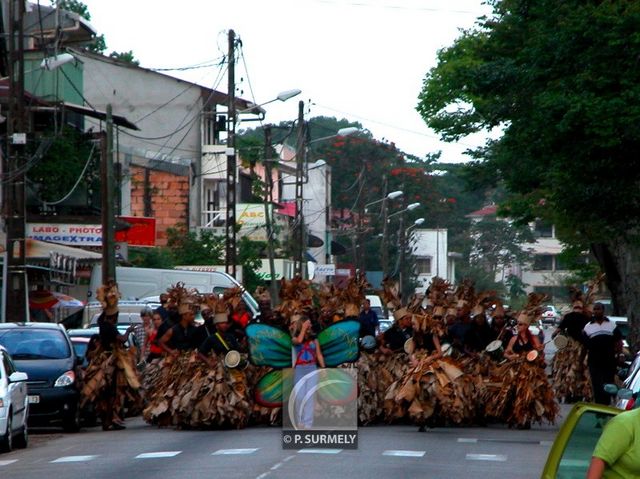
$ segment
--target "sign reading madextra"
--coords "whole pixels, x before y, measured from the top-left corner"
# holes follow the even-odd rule
[[[62,224],[38,223],[27,223],[26,228],[26,234],[28,238],[62,244],[77,246],[102,246],[102,229],[101,225]]]
[[[98,224],[68,224],[46,223],[27,223],[26,228],[27,237],[32,239],[74,246],[93,246],[98,247],[102,246],[102,226]],[[115,233],[115,241],[134,246],[155,246],[156,222],[155,218],[119,216],[119,220],[129,222],[130,228]]]

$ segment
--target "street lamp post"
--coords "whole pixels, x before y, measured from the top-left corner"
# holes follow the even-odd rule
[[[309,131],[307,124],[304,120],[304,102],[300,100],[298,111],[298,123],[296,152],[295,156],[296,160],[296,170],[295,193],[296,214],[294,222],[294,233],[293,237],[294,245],[294,275],[302,276],[306,246],[305,236],[303,187],[305,180],[306,174],[308,146],[317,142],[342,136],[349,136],[359,131],[359,129],[354,127],[348,127],[339,129],[337,134],[322,137],[309,141],[308,137]]]
[[[379,202],[382,202],[382,216],[383,228],[381,246],[381,262],[383,277],[384,279],[387,275],[388,255],[387,239],[388,205],[388,200],[397,199],[403,195],[403,191],[397,190],[387,194],[381,199],[365,205],[365,209],[370,206]],[[384,192],[386,193],[387,182],[385,176],[384,181]]]
[[[399,270],[399,283],[400,291],[403,292],[404,282],[404,272],[405,256],[407,245],[406,246],[409,231],[414,228],[424,223],[425,219],[423,218],[418,218],[414,223],[405,229],[402,233],[402,241],[400,245],[400,249],[399,253],[400,255]]]

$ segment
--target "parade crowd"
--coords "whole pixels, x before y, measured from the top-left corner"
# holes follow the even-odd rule
[[[258,352],[251,336],[251,324],[260,323],[291,335],[290,367],[297,371],[295,382],[308,368],[325,367],[322,346],[315,338],[334,324],[355,320],[360,353],[355,362],[341,363],[340,368],[357,368],[358,394],[358,422],[362,425],[377,423],[413,423],[422,430],[435,426],[501,423],[526,430],[532,423],[555,422],[561,402],[593,399],[601,404],[610,402],[603,385],[614,381],[617,354],[621,346],[619,331],[605,316],[601,305],[574,293],[572,313],[566,314],[552,336],[558,347],[548,376],[543,343],[529,326],[539,320],[545,296],[531,293],[526,304],[519,312],[507,312],[495,292],[476,292],[472,282],[464,281],[456,287],[436,277],[423,294],[415,295],[403,302],[393,281],[385,281],[379,293],[395,322],[388,330],[379,333],[378,320],[364,297],[370,286],[358,276],[341,289],[327,283],[319,286],[298,278],[281,283],[279,306],[274,307],[266,289],[255,292],[261,313],[254,319],[243,300],[240,288],[227,290],[224,294],[202,294],[178,284],[168,290],[157,309],[142,311],[143,325],[120,334],[117,329],[118,293],[115,282],[102,287],[98,295],[104,307],[99,323],[100,333],[88,351],[90,362],[84,378],[83,403],[95,404],[105,430],[125,428],[124,417],[141,413],[147,422],[161,426],[204,428],[237,428],[260,424],[280,424],[280,404],[265,400],[263,378],[275,369],[255,360]],[[137,349],[124,346],[130,335],[136,337]],[[313,417],[313,411],[305,411],[306,418]],[[195,323],[198,312],[203,321]]]

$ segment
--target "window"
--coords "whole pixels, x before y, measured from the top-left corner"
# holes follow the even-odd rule
[[[553,237],[553,225],[551,224],[540,221],[536,221],[534,229],[534,233],[536,237],[551,238]]]
[[[536,271],[551,271],[553,268],[553,255],[534,255],[533,270]]]
[[[570,269],[568,264],[564,261],[562,259],[560,256],[555,256],[555,270],[558,271],[566,271]]]
[[[431,274],[431,258],[429,257],[421,257],[416,259],[415,268],[417,274]]]

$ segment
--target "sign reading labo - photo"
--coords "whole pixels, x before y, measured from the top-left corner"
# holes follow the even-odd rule
[[[358,449],[357,412],[357,369],[353,367],[347,368],[319,368],[307,371],[302,368],[297,368],[285,370],[283,385],[283,420],[282,443],[283,449],[306,449],[310,448],[329,449]]]

